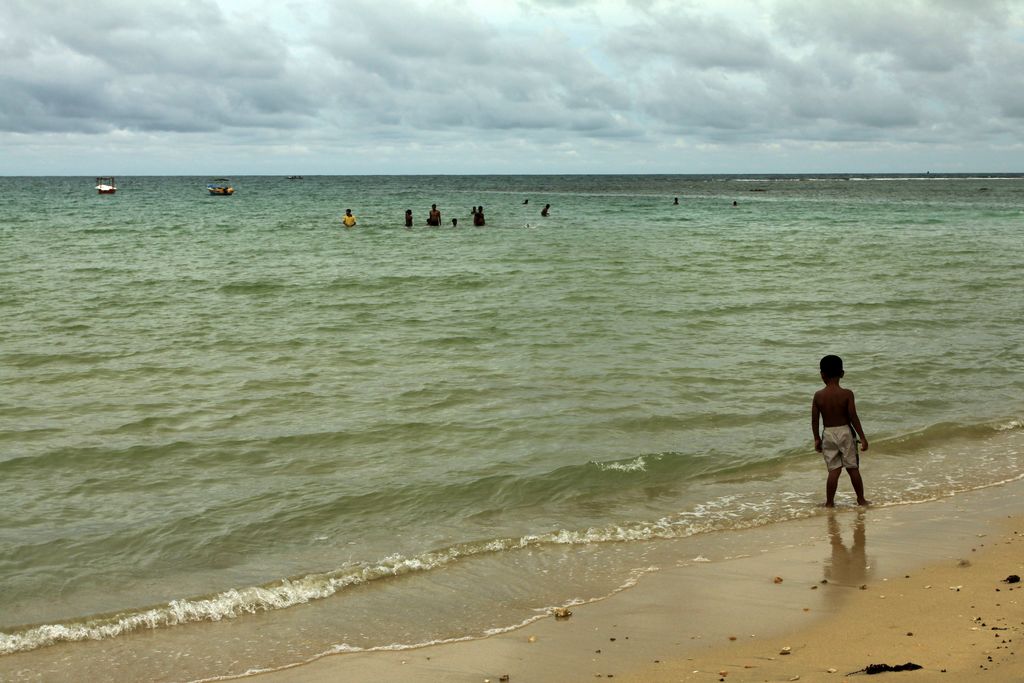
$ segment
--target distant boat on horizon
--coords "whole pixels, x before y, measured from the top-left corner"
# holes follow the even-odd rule
[[[210,195],[217,196],[231,196],[234,192],[234,188],[232,187],[230,179],[224,178],[216,178],[206,185]]]
[[[301,180],[305,178],[301,175],[290,175],[286,177],[286,178],[290,180]]]
[[[114,194],[117,190],[115,178],[113,177],[96,177],[96,189],[99,194]]]

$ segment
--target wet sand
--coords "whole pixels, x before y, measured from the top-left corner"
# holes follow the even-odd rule
[[[407,650],[349,653],[330,656],[299,666],[254,677],[258,682],[323,681],[412,681],[521,682],[617,680],[638,683],[681,681],[857,681],[856,672],[871,664],[920,663],[922,671],[886,673],[886,681],[1024,680],[1024,587],[1002,581],[1009,575],[1024,575],[1024,483],[1016,482],[931,503],[862,510],[848,506],[807,519],[722,535],[707,556],[665,559],[635,587],[595,604],[573,606],[569,619],[550,618],[494,637]]]

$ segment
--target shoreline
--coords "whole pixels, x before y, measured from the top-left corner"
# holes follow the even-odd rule
[[[1021,584],[1000,583],[1010,574],[1024,575],[1024,482],[1017,481],[923,504],[862,509],[846,506],[810,518],[711,536],[694,557],[689,543],[664,543],[656,571],[641,578],[637,585],[598,602],[570,607],[574,614],[568,619],[549,618],[491,637],[395,651],[382,650],[327,655],[304,664],[243,677],[258,683],[388,680],[474,682],[489,681],[578,681],[612,678],[626,682],[842,680],[870,664],[916,662],[925,668],[914,672],[914,681],[991,679],[997,669],[1003,680],[1024,679],[1024,653],[1012,654],[1024,631]]]

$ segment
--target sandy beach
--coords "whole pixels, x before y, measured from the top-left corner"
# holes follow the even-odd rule
[[[346,653],[255,677],[269,683],[296,681],[582,681],[609,679],[634,682],[705,681],[854,681],[868,665],[917,663],[921,670],[885,673],[888,681],[1024,680],[1024,652],[1018,653],[1024,622],[1021,584],[1004,582],[1008,576],[1024,574],[1024,515],[1020,505],[1021,481],[920,505],[862,509],[846,507],[808,519],[723,535],[705,556],[683,557],[642,577],[638,585],[597,603],[572,606],[570,618],[546,618],[525,627],[480,640],[440,644],[413,650]]]
[[[870,664],[904,665],[909,662],[921,665],[921,670],[884,672],[888,680],[937,681],[991,680],[1024,681],[1024,657],[1018,655],[1024,624],[1020,584],[1003,582],[1011,573],[1020,576],[1024,554],[1024,518],[1015,515],[980,535],[968,556],[939,562],[850,591],[843,605],[818,622],[772,639],[737,638],[735,642],[682,658],[650,664],[619,678],[634,682],[727,680],[740,681],[850,680],[863,675]]]

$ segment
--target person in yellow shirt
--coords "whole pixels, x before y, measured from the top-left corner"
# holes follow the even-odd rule
[[[355,216],[351,214],[351,209],[346,209],[345,214],[342,220],[343,224],[346,228],[350,228],[355,226],[357,221]]]

